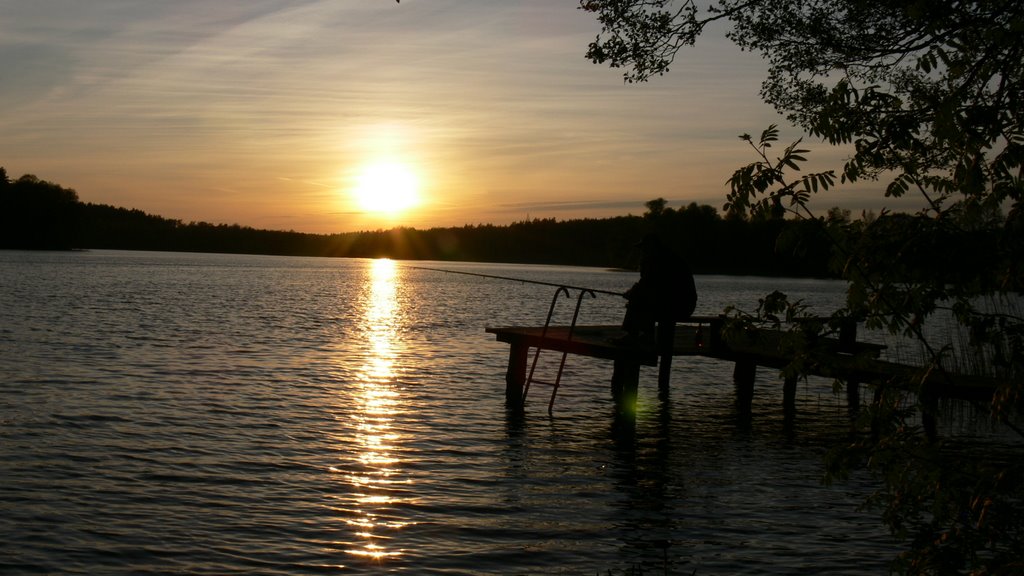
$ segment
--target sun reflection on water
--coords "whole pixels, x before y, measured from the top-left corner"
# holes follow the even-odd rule
[[[389,548],[390,535],[409,524],[397,519],[392,509],[403,502],[396,495],[396,485],[409,483],[401,477],[397,449],[402,437],[392,426],[400,408],[400,394],[395,388],[395,359],[399,350],[396,336],[399,320],[399,306],[395,262],[385,259],[373,260],[370,270],[370,280],[366,294],[363,323],[367,347],[365,362],[358,374],[356,398],[357,408],[354,412],[355,425],[356,458],[347,477],[352,494],[355,515],[347,521],[361,540],[348,548],[347,553],[380,561],[402,555],[402,550]]]

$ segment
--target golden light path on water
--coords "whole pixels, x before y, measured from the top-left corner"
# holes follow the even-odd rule
[[[393,430],[393,422],[399,408],[400,398],[394,386],[394,363],[398,351],[395,338],[398,328],[399,306],[396,282],[396,266],[393,260],[380,259],[372,261],[368,289],[362,301],[365,309],[363,324],[368,351],[356,382],[357,390],[355,397],[359,405],[354,414],[359,465],[348,476],[356,506],[356,516],[348,520],[362,540],[361,544],[352,547],[346,551],[353,555],[379,560],[400,556],[402,551],[388,548],[389,533],[403,528],[409,523],[396,521],[387,511],[397,504],[395,485],[409,482],[400,477],[399,460],[395,454],[400,435]]]

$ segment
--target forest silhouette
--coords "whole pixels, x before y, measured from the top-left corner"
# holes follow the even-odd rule
[[[644,214],[595,219],[531,219],[507,225],[480,224],[424,229],[401,227],[391,229],[331,234],[317,234],[256,229],[244,226],[175,220],[133,209],[81,202],[74,190],[27,174],[11,181],[0,167],[0,248],[61,250],[78,249],[111,249],[338,257],[387,257],[395,259],[553,264],[621,268],[635,268],[639,255],[633,244],[644,235],[655,231],[675,250],[686,257],[696,273],[812,277],[830,277],[828,243],[813,241],[820,223],[791,221],[776,217],[755,220],[721,216],[715,207],[693,203],[673,209],[662,197],[644,203]],[[794,245],[786,241],[789,237],[802,239]],[[834,209],[833,216],[849,218]]]

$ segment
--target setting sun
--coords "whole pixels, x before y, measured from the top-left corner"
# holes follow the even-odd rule
[[[398,162],[379,162],[366,166],[358,176],[353,193],[353,197],[360,208],[368,212],[394,214],[407,210],[419,203],[419,183],[416,173],[408,166]]]

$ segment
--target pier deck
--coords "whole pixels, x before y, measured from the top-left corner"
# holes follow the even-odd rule
[[[786,341],[786,332],[768,329],[748,330],[726,343],[722,336],[723,317],[696,317],[675,326],[670,350],[657,350],[652,342],[623,345],[613,341],[622,334],[620,326],[608,326],[490,327],[485,330],[510,346],[506,383],[506,398],[510,406],[521,406],[527,378],[527,362],[530,349],[541,349],[613,361],[612,392],[621,414],[627,415],[633,412],[641,365],[662,367],[658,385],[667,388],[669,368],[673,357],[701,356],[735,363],[734,374],[738,409],[749,412],[757,366],[782,369],[793,361],[794,353]],[[878,359],[884,346],[856,341],[856,327],[851,324],[836,338],[818,338],[809,346],[805,364],[810,374],[844,379],[847,383],[847,397],[852,412],[860,405],[859,384],[886,385],[896,377],[920,371],[920,367],[906,365]],[[997,383],[986,378],[934,373],[928,376],[923,383],[931,396],[970,399],[989,399]],[[796,379],[783,379],[784,404],[790,410],[795,402]]]

